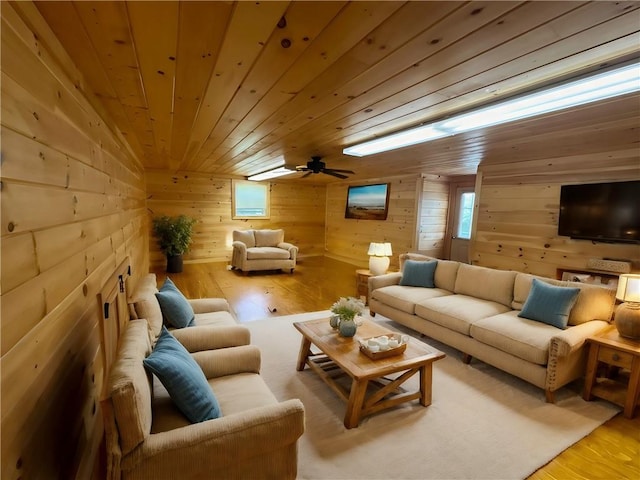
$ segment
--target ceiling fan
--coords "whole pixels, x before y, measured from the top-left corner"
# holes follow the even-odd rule
[[[312,156],[310,161],[306,165],[299,165],[295,167],[295,170],[299,172],[308,172],[300,178],[305,178],[312,174],[322,173],[333,176],[339,178],[344,179],[348,178],[346,174],[352,174],[356,173],[350,170],[334,169],[326,168],[326,164],[320,160],[323,157],[316,156]]]

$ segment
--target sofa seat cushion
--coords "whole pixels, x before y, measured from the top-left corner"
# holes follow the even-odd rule
[[[213,325],[217,326],[226,325],[235,325],[237,324],[233,317],[229,312],[225,311],[217,311],[215,312],[211,312],[205,313],[195,314],[194,326]]]
[[[469,296],[456,294],[444,296],[427,300],[416,304],[415,309],[415,314],[420,317],[465,335],[470,335],[470,328],[473,323],[481,319],[512,310],[501,303],[484,300]]]
[[[244,412],[251,409],[276,404],[277,400],[259,375],[255,373],[242,373],[210,379],[207,381],[215,394],[224,417]],[[154,381],[153,422],[151,428],[151,433],[163,432],[190,425],[189,421],[180,411],[171,400],[167,391],[159,381]]]
[[[247,249],[247,260],[265,259],[269,260],[278,259],[289,259],[290,255],[289,251],[276,247],[253,247]]]
[[[471,327],[471,336],[476,340],[527,361],[540,365],[546,365],[548,361],[549,347],[551,338],[559,333],[556,327],[540,322],[523,318],[518,316],[519,311],[514,310],[506,313],[478,320]]]
[[[426,300],[452,294],[444,289],[393,285],[376,289],[372,292],[371,297],[385,304],[402,311],[411,314],[415,314],[415,305]]]

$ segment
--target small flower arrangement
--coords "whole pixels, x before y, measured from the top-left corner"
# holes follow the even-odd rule
[[[364,302],[354,297],[342,297],[330,307],[331,312],[337,315],[342,319],[347,320],[353,320],[356,315],[362,315],[365,307]]]

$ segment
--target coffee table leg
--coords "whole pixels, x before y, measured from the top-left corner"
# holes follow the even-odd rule
[[[306,364],[308,358],[311,353],[311,341],[303,335],[300,348],[297,366],[297,371],[302,371]]]
[[[430,362],[424,365],[420,368],[420,389],[421,395],[420,400],[420,404],[424,406],[429,406],[432,402],[432,363]]]
[[[367,390],[368,380],[361,380],[353,379],[345,416],[344,423],[345,427],[348,429],[354,428],[358,426],[365,396]]]

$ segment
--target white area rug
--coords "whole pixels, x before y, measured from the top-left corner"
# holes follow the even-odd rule
[[[583,402],[579,392],[566,387],[557,392],[557,404],[545,403],[544,392],[540,389],[478,361],[466,366],[460,359],[460,353],[430,339],[423,339],[446,353],[447,357],[434,363],[433,402],[429,408],[410,402],[363,419],[358,428],[347,430],[343,425],[346,404],[314,373],[307,368],[302,373],[295,370],[301,335],[293,326],[292,322],[329,317],[327,311],[271,318],[245,324],[251,329],[252,342],[262,350],[262,375],[278,399],[300,398],[305,406],[306,430],[299,443],[298,479],[336,479],[516,479],[526,477],[620,411],[608,402]],[[418,388],[415,375],[410,381],[412,388]],[[389,328],[401,330],[401,326],[388,322]],[[375,321],[391,322],[377,315]]]

